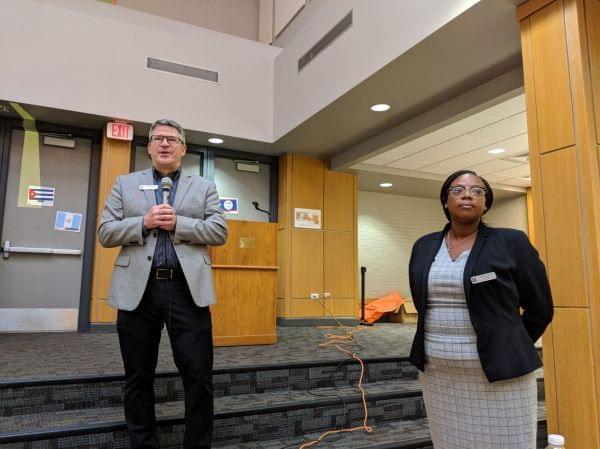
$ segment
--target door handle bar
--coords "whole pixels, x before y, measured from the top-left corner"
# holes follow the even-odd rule
[[[41,254],[70,255],[81,255],[81,250],[75,249],[48,248],[30,247],[26,247],[10,246],[10,241],[6,240],[3,244],[1,249],[3,254],[2,255],[3,259],[8,259],[11,252],[16,253]]]

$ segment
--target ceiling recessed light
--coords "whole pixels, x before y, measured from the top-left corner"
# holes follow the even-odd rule
[[[388,182],[383,182],[385,183],[380,183],[379,186],[383,188],[388,188],[393,186],[393,184]]]
[[[506,152],[506,150],[502,148],[498,148],[487,151],[490,154],[500,154]]]
[[[370,107],[371,110],[377,112],[382,112],[387,111],[390,109],[390,105],[389,104],[385,104],[381,103],[383,104],[375,104]]]
[[[215,144],[221,144],[223,143],[223,139],[216,137],[212,137],[208,139],[208,142]]]

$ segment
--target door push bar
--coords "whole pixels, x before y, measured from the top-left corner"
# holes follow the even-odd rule
[[[81,250],[73,249],[47,248],[25,247],[10,246],[10,241],[6,240],[3,244],[1,249],[3,258],[8,259],[11,252],[14,253],[42,254],[70,255],[81,255]]]

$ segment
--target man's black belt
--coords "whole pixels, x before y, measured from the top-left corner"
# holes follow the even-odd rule
[[[174,269],[164,268],[157,268],[151,270],[151,279],[160,280],[164,280],[179,279],[183,278],[183,271],[179,268]]]

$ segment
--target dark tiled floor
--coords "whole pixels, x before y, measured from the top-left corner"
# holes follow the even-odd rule
[[[53,333],[37,333],[33,334],[0,334],[0,352],[3,361],[0,365],[0,381],[19,380],[101,374],[122,374],[123,370],[116,333],[103,334]],[[331,333],[344,335],[345,329],[306,327],[277,327],[279,343],[272,345],[225,347],[215,348],[214,368],[223,368],[335,360],[345,360],[348,356],[332,348],[322,348],[318,345],[325,341],[325,335]],[[415,325],[383,323],[370,327],[361,327],[353,334],[357,343],[344,346],[363,358],[394,357],[407,357],[415,330]],[[168,338],[165,331],[161,343],[157,370],[175,370]]]

